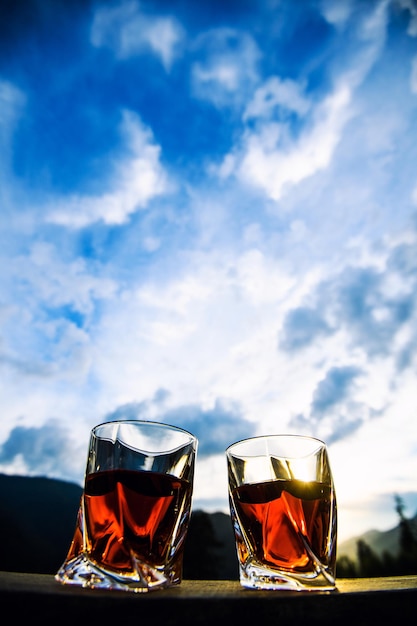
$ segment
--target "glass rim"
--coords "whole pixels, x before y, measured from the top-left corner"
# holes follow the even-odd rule
[[[159,422],[154,420],[126,419],[118,419],[114,420],[110,420],[99,423],[92,427],[90,433],[97,437],[97,430],[102,427],[106,426],[127,424],[136,425],[144,425],[152,427],[161,427],[164,429],[175,431],[188,435],[191,441],[198,442],[198,438],[192,433],[184,428],[163,422]]]
[[[251,441],[272,440],[286,439],[291,440],[302,439],[306,441],[316,442],[318,444],[317,448],[323,447],[327,450],[327,444],[322,440],[316,437],[308,435],[302,435],[290,433],[283,433],[281,434],[274,434],[260,435],[252,437],[245,438],[237,441],[231,444],[227,447],[225,451],[228,456],[232,453],[232,449],[236,446],[247,443]],[[261,456],[263,455],[256,454],[255,456]],[[247,454],[243,456],[251,456]]]

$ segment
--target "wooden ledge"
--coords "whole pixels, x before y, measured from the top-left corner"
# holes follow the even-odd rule
[[[146,620],[165,626],[193,626],[213,624],[220,626],[227,621],[232,624],[258,624],[267,619],[281,626],[289,624],[301,624],[304,619],[309,626],[316,624],[336,624],[335,620],[350,621],[356,626],[372,624],[375,619],[379,624],[391,623],[393,619],[409,618],[415,611],[417,604],[417,576],[364,579],[341,579],[337,581],[337,592],[289,592],[255,591],[243,589],[237,581],[196,581],[186,580],[175,588],[142,594],[83,589],[59,584],[51,575],[0,572],[0,601],[4,615],[30,614],[39,618],[45,626],[55,624],[75,626],[90,620],[102,626],[113,625],[122,620],[132,624]]]

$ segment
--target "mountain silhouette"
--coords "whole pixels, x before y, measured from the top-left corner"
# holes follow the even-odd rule
[[[72,538],[82,491],[81,487],[73,483],[40,477],[12,476],[0,474],[0,536],[8,541],[3,540],[0,552],[0,570],[10,571],[49,573],[56,572],[64,559]]]
[[[339,558],[343,556],[347,556],[353,561],[357,560],[357,545],[359,541],[363,541],[371,548],[374,553],[380,557],[386,552],[395,557],[400,553],[400,525],[386,531],[370,530],[359,536],[351,538],[339,544],[337,552]],[[417,529],[417,513],[410,521],[411,525]]]

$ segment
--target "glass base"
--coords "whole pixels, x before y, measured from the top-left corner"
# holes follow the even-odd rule
[[[317,571],[310,573],[302,574],[271,569],[258,564],[250,563],[246,563],[245,566],[241,565],[239,569],[240,577],[240,583],[243,587],[251,589],[274,590],[299,591],[336,591],[335,579],[328,572],[322,571]]]
[[[55,580],[64,584],[80,586],[86,588],[112,590],[119,590],[139,593],[143,593],[179,584],[181,581],[178,576],[170,578],[166,574],[147,564],[136,562],[136,569],[134,573],[122,575],[101,568],[96,564],[92,563],[85,555],[81,554],[71,560],[65,561],[55,576]]]

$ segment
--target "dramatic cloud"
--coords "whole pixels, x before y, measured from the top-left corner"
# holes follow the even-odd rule
[[[162,419],[171,423],[175,423],[192,432],[199,438],[199,453],[202,457],[222,453],[232,442],[252,436],[256,433],[255,425],[246,421],[236,408],[221,401],[216,401],[215,407],[211,410],[204,410],[196,406],[189,406],[179,407],[164,414]]]
[[[335,276],[316,285],[314,294],[308,296],[316,302],[314,307],[300,306],[288,312],[284,322],[280,343],[280,347],[289,351],[311,345],[322,337],[348,330],[349,341],[353,347],[363,350],[369,358],[400,352],[407,349],[407,342],[414,346],[416,337],[414,327],[416,315],[416,299],[417,277],[415,260],[417,252],[417,235],[410,232],[407,243],[401,243],[391,249],[382,263],[357,267],[348,265],[341,274]]]
[[[333,331],[323,318],[321,312],[309,307],[299,307],[289,312],[285,320],[283,330],[280,336],[280,347],[288,351],[292,351],[310,344],[320,338],[320,335],[328,335]]]
[[[164,402],[170,395],[168,391],[162,389],[157,392],[152,400],[138,403],[131,403],[121,406],[106,416],[106,421],[133,419],[145,419],[174,424],[191,432],[199,439],[199,455],[203,457],[223,453],[228,445],[234,441],[252,436],[256,433],[255,425],[245,420],[242,413],[234,403],[228,403],[223,400],[216,400],[213,409],[205,409],[196,405],[179,406],[168,410],[164,409]]]
[[[338,404],[343,402],[347,397],[353,382],[360,373],[359,368],[346,366],[344,367],[333,367],[327,373],[325,378],[319,383],[313,396],[312,410],[315,414],[320,415],[331,410]]]
[[[83,449],[81,457],[79,448],[71,437],[68,429],[55,421],[50,421],[39,427],[16,426],[12,429],[8,438],[0,447],[0,468],[11,467],[18,473],[24,472],[29,475],[54,475],[64,479],[78,479],[79,472],[84,470],[87,449]],[[63,472],[63,468],[70,458],[79,458],[79,462],[75,461],[69,469],[69,473]]]

